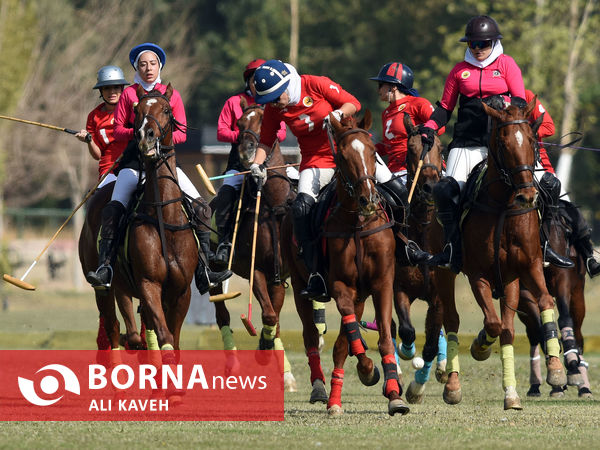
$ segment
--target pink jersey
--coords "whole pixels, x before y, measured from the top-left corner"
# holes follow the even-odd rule
[[[113,135],[114,127],[114,115],[112,111],[106,111],[104,108],[104,102],[89,113],[86,125],[86,131],[90,133],[95,144],[99,147],[101,154],[99,162],[99,175],[102,176],[112,166],[115,161],[123,152],[127,144],[125,141],[116,141]]]
[[[133,138],[134,131],[133,127],[135,116],[133,106],[138,100],[136,91],[139,84],[134,84],[124,89],[114,114],[115,124],[114,136],[116,140],[130,142]],[[178,91],[173,89],[170,103],[175,120],[182,124],[183,131],[187,123],[184,106],[180,95]],[[178,144],[186,141],[186,133],[174,127],[173,134],[173,143]],[[165,94],[167,86],[159,83],[154,88]]]
[[[544,117],[538,131],[538,137],[540,141],[546,137],[552,136],[555,131],[555,126],[552,118],[548,112],[545,109],[538,98],[534,109],[529,120],[532,124],[544,113]],[[542,146],[540,146],[540,156],[542,165],[545,170],[552,173],[555,173],[554,169],[548,157],[546,149]],[[528,103],[535,97],[534,93],[527,89],[525,92],[526,97],[525,98]]]
[[[353,103],[358,112],[361,106],[357,99],[345,90],[338,84],[326,77],[321,76],[301,75],[301,90],[300,101],[295,105],[288,105],[285,109],[279,110],[270,104],[266,104],[261,133],[261,143],[269,147],[273,145],[282,119],[297,138],[302,157],[300,171],[309,168],[335,168],[335,164],[326,131],[323,127],[323,119],[332,111],[339,108],[345,103]]]
[[[221,142],[237,143],[239,135],[239,130],[237,124],[237,122],[243,113],[240,103],[240,99],[244,97],[249,106],[255,103],[254,98],[245,93],[241,93],[230,97],[225,103],[219,116],[217,127],[217,140]],[[281,121],[280,128],[277,133],[277,137],[281,143],[286,139],[286,127],[285,122]]]
[[[408,114],[411,118],[414,124],[420,124],[425,123],[433,111],[433,107],[427,99],[421,97],[407,96],[390,104],[382,113],[383,137],[381,142],[376,145],[377,150],[379,154],[388,156],[388,167],[393,172],[400,172],[406,170],[407,141],[408,137],[407,132],[404,126],[404,113]]]

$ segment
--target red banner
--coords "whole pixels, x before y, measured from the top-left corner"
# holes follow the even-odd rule
[[[98,351],[0,350],[0,421],[65,421],[110,420],[245,421],[279,421],[284,419],[283,351],[137,351]]]

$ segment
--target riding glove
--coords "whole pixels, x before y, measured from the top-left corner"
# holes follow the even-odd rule
[[[266,168],[264,164],[260,164],[254,163],[250,166],[251,175],[256,183],[258,184],[259,180],[263,181],[264,182],[267,177],[267,172]]]
[[[335,118],[337,121],[341,121],[343,117],[343,112],[338,109],[331,112],[331,113]],[[323,129],[327,128],[325,127],[327,126],[331,126],[330,120],[330,116],[328,113],[323,120]]]
[[[421,126],[421,131],[420,129],[421,135],[422,143],[424,147],[427,146],[428,148],[432,148],[434,143],[435,134],[436,132],[432,128],[425,126]]]

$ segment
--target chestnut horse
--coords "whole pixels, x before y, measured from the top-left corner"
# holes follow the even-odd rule
[[[330,415],[342,415],[341,396],[344,373],[344,363],[349,353],[358,358],[357,368],[359,377],[363,384],[370,386],[379,382],[379,372],[371,359],[367,357],[365,343],[361,336],[358,321],[362,316],[365,301],[370,294],[373,299],[379,333],[379,349],[383,362],[385,381],[383,391],[388,400],[388,414],[406,413],[410,410],[402,401],[390,328],[392,315],[395,241],[392,225],[380,204],[375,184],[375,148],[367,130],[371,124],[371,115],[368,110],[358,126],[354,118],[345,119],[342,124],[330,115],[336,146],[336,185],[337,203],[323,225],[322,234],[326,241],[327,277],[328,291],[335,301],[342,318],[341,328],[333,349],[334,368],[331,383],[331,390],[327,407]],[[296,257],[291,272],[297,309],[303,322],[305,346],[309,359],[313,389],[311,401],[322,401],[315,396],[319,387],[324,394],[322,369],[315,351],[318,344],[318,333],[313,321],[311,303],[300,298],[299,292],[306,284],[306,272]],[[298,256],[294,245],[288,245],[286,251],[290,257]],[[283,240],[291,244],[292,238],[288,233]]]
[[[130,264],[129,269],[120,259],[115,265],[113,286],[125,294],[140,299],[148,328],[155,331],[159,348],[163,350],[179,349],[180,330],[189,306],[190,296],[190,286],[198,260],[198,248],[187,216],[183,208],[184,196],[177,182],[175,153],[172,138],[173,128],[175,124],[169,101],[173,90],[170,83],[164,95],[155,89],[146,95],[141,85],[137,92],[139,102],[135,108],[136,116],[134,128],[146,178],[142,200],[130,227],[126,251]],[[105,188],[97,193],[90,204],[80,239],[80,251],[84,273],[95,269],[97,262],[96,244],[102,206],[110,199],[110,191]],[[115,326],[114,303],[111,312],[110,302],[105,301],[98,305],[106,321],[113,321],[106,326],[113,349],[118,341],[118,322]],[[168,353],[163,356],[169,361],[173,361],[173,355]],[[132,277],[131,282],[124,274],[129,272]]]
[[[559,357],[560,351],[553,314],[554,302],[546,287],[543,271],[539,234],[539,221],[536,207],[537,191],[534,185],[534,131],[527,120],[535,105],[535,99],[522,109],[512,104],[503,110],[497,110],[482,104],[485,111],[491,118],[491,131],[486,170],[479,190],[462,223],[463,271],[468,277],[472,291],[484,314],[484,327],[471,345],[471,355],[478,360],[486,360],[491,352],[491,346],[500,335],[501,355],[503,373],[504,409],[523,409],[516,389],[516,381],[514,371],[514,315],[518,306],[520,285],[525,286],[539,302],[548,357],[547,362],[547,382],[553,386],[566,384],[566,374]],[[449,340],[448,360],[453,372],[448,375],[458,384],[458,362],[450,360],[457,357],[457,346],[451,353]],[[500,298],[501,319],[497,315],[493,302],[493,295]],[[457,316],[454,325],[458,331]]]
[[[579,254],[574,246],[570,245],[567,227],[559,206],[552,211],[550,217],[550,223],[547,230],[548,239],[554,249],[563,254],[568,254],[575,263],[575,268],[559,268],[551,265],[543,269],[548,290],[555,299],[559,314],[558,321],[564,355],[564,364],[567,370],[567,385],[578,386],[578,393],[580,397],[591,398],[592,395],[587,374],[587,364],[583,358],[584,340],[581,329],[585,314],[585,299],[584,294],[586,270],[584,258]],[[525,289],[521,289],[519,307],[519,317],[526,327],[527,334],[530,344],[530,388],[526,395],[534,397],[540,396],[540,386],[542,382],[540,364],[539,343],[541,345],[542,327],[538,305],[530,292]],[[563,395],[563,386],[552,388],[551,396],[559,397]],[[565,205],[562,200],[559,205]]]
[[[394,284],[395,307],[398,318],[398,334],[402,341],[398,354],[403,359],[411,359],[415,353],[415,330],[410,320],[410,306],[418,297],[428,303],[425,325],[425,342],[422,353],[425,365],[417,371],[406,392],[406,397],[409,403],[422,403],[425,383],[428,379],[433,360],[438,354],[438,342],[442,339],[445,346],[445,339],[440,333],[443,316],[441,296],[450,297],[453,302],[455,273],[441,268],[423,265],[419,266],[397,266]],[[436,219],[433,195],[433,186],[440,180],[443,160],[442,152],[443,146],[436,135],[434,145],[424,155],[420,128],[414,125],[409,115],[404,114],[404,124],[408,135],[407,148],[407,163],[408,187],[416,183],[414,194],[411,200],[406,233],[407,238],[417,243],[421,249],[433,254],[441,252],[444,244],[442,227]],[[444,380],[446,361],[445,352],[437,360],[436,376],[440,382]],[[423,162],[418,178],[414,178],[421,158]]]
[[[283,344],[280,338],[279,319],[285,296],[285,282],[289,272],[280,247],[280,229],[283,218],[288,210],[295,195],[285,168],[268,170],[268,176],[262,188],[262,199],[259,211],[254,270],[254,281],[252,292],[261,306],[263,328],[260,333],[259,346],[261,350],[269,349],[284,350]],[[233,255],[232,270],[241,277],[249,279],[256,197],[256,185],[251,177],[246,176],[243,203]],[[240,104],[244,113],[237,122],[240,133],[238,149],[241,162],[248,168],[252,163],[258,146],[264,110],[259,104],[248,105],[242,97]],[[221,331],[226,351],[235,348],[230,326],[230,315],[224,302],[215,302],[217,323]],[[264,162],[267,167],[280,166],[286,164],[277,141]],[[286,391],[296,391],[296,382],[284,352],[284,383]],[[228,370],[232,370],[236,362],[233,358],[228,361]]]

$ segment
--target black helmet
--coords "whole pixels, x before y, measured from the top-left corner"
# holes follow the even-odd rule
[[[384,65],[380,70],[376,77],[371,77],[370,80],[401,85],[408,89],[411,89],[413,85],[414,77],[413,71],[407,66],[398,62],[393,62]]]
[[[460,39],[460,42],[464,42],[476,40],[491,40],[502,39],[503,37],[500,32],[497,22],[491,17],[483,15],[474,17],[470,20],[466,26],[465,32],[465,36]]]

